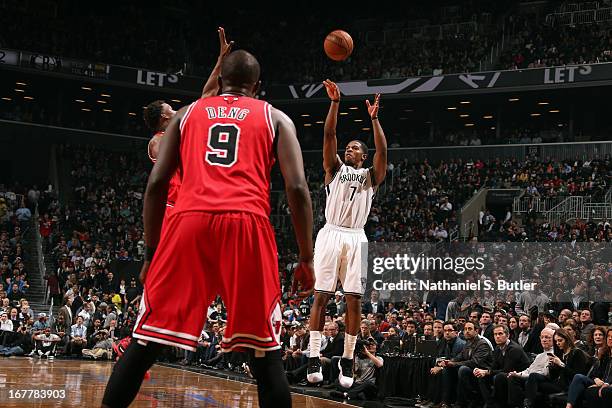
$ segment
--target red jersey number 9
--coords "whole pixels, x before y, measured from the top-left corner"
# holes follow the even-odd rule
[[[207,145],[209,150],[206,152],[205,161],[211,165],[226,167],[232,167],[237,161],[238,148],[240,133],[240,128],[234,124],[214,124],[209,128],[208,141]]]

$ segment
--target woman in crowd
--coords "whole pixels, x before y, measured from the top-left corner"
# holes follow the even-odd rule
[[[586,374],[590,366],[590,359],[588,355],[581,350],[575,347],[575,340],[568,332],[561,328],[555,331],[554,339],[555,347],[555,354],[549,354],[549,377],[538,373],[531,373],[528,378],[525,388],[525,396],[524,407],[529,408],[536,407],[536,399],[538,392],[545,394],[564,392],[568,390],[571,381],[576,374]]]
[[[589,407],[608,406],[612,403],[612,388],[609,386],[612,382],[612,328],[608,328],[606,334],[606,342],[603,346],[599,348],[597,359],[592,369],[587,376],[580,374],[575,375],[569,387],[568,396],[568,400],[566,408],[572,408],[577,407],[583,398],[588,399]]]
[[[601,347],[605,346],[606,340],[606,328],[600,326],[596,326],[588,337],[588,342],[589,350],[588,352],[590,356],[597,357],[598,351]]]
[[[577,326],[573,319],[567,319],[563,328],[572,336],[574,337],[575,341],[575,346],[589,355],[589,348],[588,344],[584,341],[580,339],[579,335],[579,331]]]
[[[510,332],[510,340],[516,342],[518,341],[518,337],[520,333],[520,330],[518,322],[518,318],[515,316],[511,316],[508,320],[508,324]]]

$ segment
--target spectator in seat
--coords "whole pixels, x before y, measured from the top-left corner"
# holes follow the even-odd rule
[[[555,331],[554,339],[555,347],[555,354],[549,356],[549,377],[536,373],[530,373],[525,386],[525,399],[523,403],[525,408],[536,407],[536,398],[539,392],[547,394],[553,393],[566,392],[575,374],[586,374],[590,366],[590,359],[588,355],[575,347],[573,338],[563,329],[559,329]]]
[[[51,333],[51,329],[52,328],[48,327],[44,329],[43,333],[34,336],[33,339],[35,342],[35,351],[38,356],[42,358],[47,358],[51,359],[55,357],[55,351],[57,344],[62,340],[58,335]]]
[[[597,358],[592,369],[587,376],[580,374],[576,374],[573,378],[569,388],[566,408],[575,408],[583,398],[587,399],[589,407],[598,406],[609,406],[612,401],[612,328],[608,328],[606,334],[606,344],[601,347],[598,352]]]
[[[495,325],[493,329],[494,339],[496,345],[492,359],[492,363],[488,369],[475,369],[474,374],[478,379],[481,395],[486,404],[493,406],[496,404],[500,405],[504,405],[506,401],[508,392],[508,373],[513,372],[521,371],[525,369],[529,366],[529,358],[523,349],[516,343],[509,339],[509,330],[507,326]],[[491,393],[491,385],[493,385],[494,393]]]
[[[103,328],[108,329],[110,325],[110,322],[114,320],[116,321],[117,319],[117,315],[116,310],[113,304],[108,304],[106,308],[106,316],[104,321]]]
[[[52,329],[52,333],[56,334],[61,339],[57,345],[63,355],[66,351],[66,348],[69,342],[70,337],[69,334],[70,330],[70,326],[65,320],[63,315],[59,314],[58,315],[53,324]]]
[[[59,315],[63,316],[63,319],[66,325],[69,327],[71,326],[73,322],[72,317],[71,302],[72,303],[71,299],[69,297],[65,297],[63,306],[59,309],[58,314]]]
[[[26,326],[21,326],[17,329],[16,334],[12,341],[6,343],[2,346],[0,346],[0,355],[7,357],[13,356],[26,355],[33,355],[33,353],[30,353],[33,349],[32,335],[31,334]]]
[[[484,311],[481,315],[479,320],[480,330],[480,334],[491,342],[491,344],[495,344],[495,339],[493,333],[493,324],[490,312]]]
[[[71,326],[70,343],[69,342],[70,354],[81,354],[81,350],[86,347],[87,343],[87,327],[83,323],[83,316],[77,316],[75,324]]]
[[[370,335],[376,340],[379,347],[381,346],[384,340],[384,336],[380,333],[378,329],[378,325],[375,320],[370,320]]]
[[[580,321],[579,325],[580,329],[580,338],[584,341],[588,341],[591,336],[593,330],[594,330],[595,326],[592,322],[592,315],[590,309],[584,309],[580,311]]]
[[[379,299],[380,293],[373,289],[370,295],[370,300],[363,303],[362,309],[362,313],[366,315],[372,313],[376,314],[380,313],[384,313],[384,303]]]
[[[512,371],[508,374],[508,388],[507,401],[509,406],[513,407],[521,405],[524,400],[524,391],[526,382],[532,372],[547,377],[549,374],[549,354],[554,354],[554,330],[549,328],[544,328],[540,334],[540,340],[543,352],[537,355],[529,367],[520,372]]]
[[[450,321],[446,321],[443,326],[443,342],[444,346],[439,356],[435,367],[430,369],[430,374],[435,377],[431,382],[433,390],[428,393],[429,400],[434,403],[441,402],[447,406],[451,406],[455,401],[457,388],[457,376],[458,368],[446,365],[444,361],[453,360],[459,360],[465,346],[466,342],[458,336],[458,332],[456,324]]]
[[[590,356],[597,357],[599,349],[606,345],[606,328],[599,326],[595,326],[591,332],[587,340],[588,350],[587,352]]]
[[[50,328],[50,325],[48,321],[47,322],[47,317],[46,313],[39,313],[38,316],[38,320],[33,324],[32,329],[32,335],[35,336],[39,334],[42,334],[43,332],[46,328]]]
[[[588,354],[591,354],[589,345],[585,341],[581,340],[579,335],[579,331],[576,324],[574,320],[570,318],[565,321],[565,326],[563,327],[575,340],[575,346]]]
[[[97,332],[94,337],[94,345],[92,349],[82,349],[82,355],[88,357],[92,358],[95,360],[102,358],[108,359],[112,359],[112,347],[113,343],[111,339],[109,338],[108,331],[103,329]]]
[[[444,367],[458,367],[458,384],[454,385],[457,387],[457,399],[460,406],[463,407],[467,406],[468,402],[476,400],[479,396],[478,389],[478,380],[475,374],[475,369],[486,369],[491,366],[492,356],[492,350],[486,340],[478,335],[474,321],[469,321],[464,324],[463,332],[466,344],[461,354],[457,359],[447,360],[444,361]]]
[[[541,347],[541,343],[539,341],[539,330],[535,329],[531,327],[531,320],[527,314],[521,314],[519,317],[519,326],[520,332],[518,336],[517,343],[524,349],[526,353],[531,353],[536,354],[542,351]]]

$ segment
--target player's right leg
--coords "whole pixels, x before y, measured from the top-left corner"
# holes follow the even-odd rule
[[[310,333],[309,344],[310,356],[308,363],[307,380],[311,383],[317,383],[323,381],[323,376],[320,358],[321,336],[325,321],[325,309],[330,297],[334,294],[336,287],[338,276],[338,270],[340,266],[340,247],[338,233],[339,232],[325,225],[319,232],[316,239],[314,252],[315,292],[314,302],[311,308],[310,315]]]

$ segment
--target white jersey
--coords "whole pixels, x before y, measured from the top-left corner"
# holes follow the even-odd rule
[[[342,164],[334,176],[331,182],[325,187],[326,191],[326,207],[325,214],[327,223],[333,225],[346,228],[363,229],[370,212],[373,197],[375,193],[375,187],[372,182],[372,174],[369,168],[362,168],[358,169]]]

